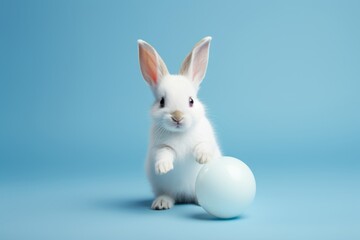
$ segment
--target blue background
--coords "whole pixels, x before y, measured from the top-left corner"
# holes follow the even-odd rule
[[[162,239],[182,239],[198,237],[204,239],[360,239],[358,212],[360,199],[359,187],[360,99],[360,1],[144,1],[2,1],[0,3],[0,239],[7,239]],[[219,221],[209,216],[199,207],[191,205],[179,205],[169,211],[156,212],[149,209],[152,195],[143,170],[150,124],[149,109],[153,101],[151,93],[141,76],[138,64],[136,39],[142,38],[152,44],[162,56],[171,72],[176,73],[183,59],[197,41],[208,35],[213,36],[208,71],[199,95],[209,109],[208,114],[214,124],[224,153],[242,159],[252,168],[257,180],[258,190],[255,202],[241,218],[229,221]]]

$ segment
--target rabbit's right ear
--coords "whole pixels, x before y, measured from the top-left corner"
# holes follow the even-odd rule
[[[139,54],[139,60],[142,74],[147,83],[152,87],[155,87],[158,83],[164,76],[169,74],[167,68],[165,64],[159,55],[156,51],[151,45],[146,42],[142,40],[138,40]]]

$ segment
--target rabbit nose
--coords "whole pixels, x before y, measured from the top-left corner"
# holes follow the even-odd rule
[[[174,111],[172,114],[171,112],[171,116],[172,120],[176,122],[180,122],[183,118],[183,114],[182,112],[177,110],[178,111]]]

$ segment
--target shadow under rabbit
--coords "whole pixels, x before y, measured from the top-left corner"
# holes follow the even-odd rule
[[[93,207],[104,210],[113,211],[127,211],[136,212],[151,211],[151,204],[153,199],[151,198],[130,198],[124,199],[118,198],[115,198],[111,199],[104,199],[98,200],[94,202]]]

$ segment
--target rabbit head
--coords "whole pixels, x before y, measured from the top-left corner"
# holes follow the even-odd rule
[[[150,87],[155,97],[155,103],[153,104],[151,113],[155,124],[162,129],[172,132],[182,132],[186,131],[196,124],[201,118],[205,117],[205,112],[204,107],[197,97],[197,93],[200,85],[205,75],[207,67],[211,37],[206,37],[196,44],[192,50],[185,59],[178,75],[170,75],[164,62],[154,48],[149,44],[142,40],[138,40],[139,54],[139,59],[142,75]]]

